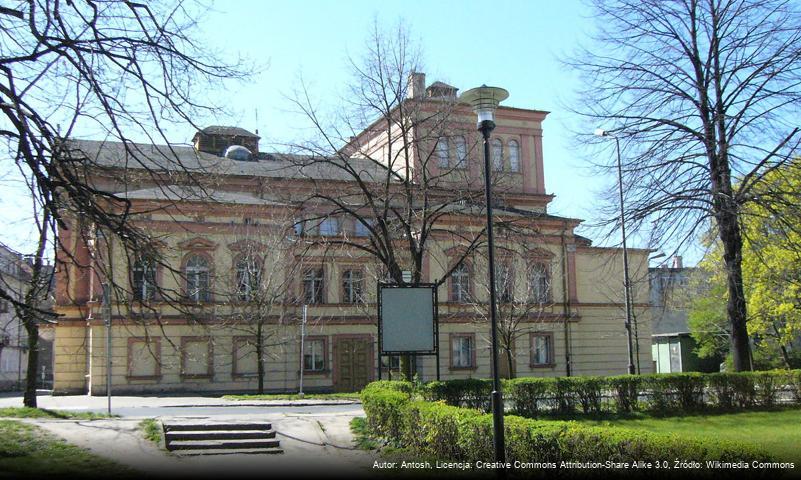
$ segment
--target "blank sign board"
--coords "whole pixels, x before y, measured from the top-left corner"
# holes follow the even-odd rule
[[[435,336],[435,311],[433,287],[382,287],[380,289],[380,307],[379,316],[381,337],[380,342],[381,353],[436,353]]]

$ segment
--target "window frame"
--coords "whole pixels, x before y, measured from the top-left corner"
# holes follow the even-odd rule
[[[511,260],[499,259],[495,265],[495,277],[496,297],[498,302],[506,304],[514,302],[514,272],[512,268]],[[499,269],[503,269],[508,280],[507,282],[501,282],[500,280]]]
[[[257,291],[261,280],[263,261],[260,256],[252,256],[242,254],[235,256],[234,263],[234,277],[236,289],[235,297],[238,302],[249,302],[253,300],[254,282]],[[248,281],[248,288],[245,293],[242,288],[243,285],[240,266],[245,261]],[[252,265],[248,265],[248,257],[253,260]],[[255,267],[252,272],[250,269],[251,266]],[[253,278],[255,275],[255,283]]]
[[[365,280],[364,269],[357,267],[350,267],[346,266],[342,272],[341,276],[342,296],[342,303],[351,305],[364,304],[365,302],[365,287],[364,289]],[[359,276],[359,291],[357,297],[359,298],[350,298],[354,296],[352,290],[349,292],[347,287],[353,288],[354,283],[353,274],[358,272]],[[350,274],[349,278],[345,277]]]
[[[183,263],[183,271],[185,283],[184,287],[184,295],[187,300],[197,303],[208,303],[212,301],[212,283],[213,259],[207,254],[193,251],[186,254]],[[206,266],[205,271],[205,289],[197,288],[197,295],[190,294],[190,268],[195,269],[197,267],[190,267],[189,262],[195,257],[204,261]],[[192,273],[195,276],[202,274],[204,270],[199,270]]]
[[[499,172],[504,171],[504,148],[503,141],[499,138],[494,138],[491,143],[491,155],[492,167],[494,171]]]
[[[214,352],[212,338],[209,336],[181,336],[181,354],[180,375],[181,381],[197,379],[212,379],[214,372]],[[190,343],[206,343],[207,361],[206,372],[197,374],[186,373],[186,367],[190,361],[187,355],[186,347]]]
[[[436,144],[435,149],[437,157],[437,164],[438,168],[450,168],[450,147],[449,142],[447,137],[438,137]]]
[[[304,342],[304,348],[303,355],[301,359],[301,367],[303,370],[304,374],[327,374],[329,371],[328,364],[329,366],[328,353],[328,336],[306,336]],[[319,355],[322,361],[322,367],[319,369],[307,369],[305,360],[306,356],[310,354],[309,346],[312,342],[321,342],[322,346]],[[314,366],[314,359],[312,359],[312,366]]]
[[[552,368],[556,366],[555,357],[555,338],[553,332],[531,332],[529,338],[529,347],[530,357],[529,366],[532,368]],[[547,353],[548,357],[546,363],[538,363],[536,360],[536,338],[546,338],[548,349]]]
[[[317,266],[313,266],[303,269],[303,273],[301,279],[301,298],[306,305],[318,305],[326,303],[326,269],[321,265]],[[313,289],[311,299],[308,294],[307,283],[311,279],[311,288]],[[310,272],[319,272],[319,276],[309,279],[308,276]],[[319,283],[319,288],[314,287]]]
[[[475,370],[477,367],[476,342],[476,337],[475,333],[449,333],[449,355],[450,359],[449,366],[449,370]],[[454,340],[468,339],[470,347],[469,364],[468,366],[461,365],[457,365],[455,361],[456,359],[454,355]]]
[[[151,259],[141,258],[137,258],[132,266],[132,299],[139,302],[146,303],[155,301],[158,286],[157,279],[157,267]],[[141,274],[141,284],[137,286],[137,279]]]
[[[454,169],[465,169],[468,167],[467,154],[467,145],[465,137],[461,136],[453,137],[454,141],[454,146],[455,158]]]
[[[462,261],[451,273],[450,277],[449,294],[449,301],[453,303],[469,303],[473,296],[472,293],[472,267],[468,262]],[[466,276],[466,288],[463,284],[465,281]],[[463,294],[465,298],[460,298]],[[460,294],[456,295],[458,291]]]
[[[127,351],[126,380],[160,380],[162,377],[161,369],[162,365],[161,337],[129,337],[127,341]],[[154,371],[153,375],[134,375],[134,365],[133,346],[138,343],[152,344],[152,347],[148,350],[152,350],[155,362]]]
[[[518,173],[521,171],[520,158],[520,143],[514,139],[510,139],[508,143],[508,147],[509,169],[510,172]]]
[[[528,268],[528,272],[529,301],[539,304],[549,304],[552,300],[552,287],[550,265],[545,261],[533,261]],[[545,284],[544,296],[542,299],[534,294],[539,290],[535,289],[533,274],[538,268],[541,268]]]

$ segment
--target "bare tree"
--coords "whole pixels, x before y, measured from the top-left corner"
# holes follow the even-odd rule
[[[287,333],[287,328],[298,316],[298,304],[294,300],[295,282],[302,265],[303,246],[297,245],[298,239],[293,235],[291,219],[282,219],[277,215],[278,221],[269,225],[247,224],[234,234],[233,242],[228,246],[236,252],[233,264],[233,271],[229,272],[230,282],[224,282],[231,287],[225,292],[231,306],[223,325],[247,337],[241,352],[235,352],[240,356],[255,353],[257,365],[258,394],[264,393],[265,363],[273,348],[284,346],[297,337]]]
[[[471,111],[457,101],[455,88],[440,83],[428,96],[419,74],[419,56],[402,25],[388,35],[376,24],[373,28],[364,58],[352,61],[354,80],[339,112],[330,123],[314,103],[308,88],[303,84],[293,102],[314,127],[315,139],[293,146],[302,154],[303,169],[326,168],[330,173],[326,182],[315,182],[310,194],[299,200],[307,214],[305,222],[320,223],[321,242],[348,248],[368,254],[385,267],[388,279],[398,283],[418,283],[422,279],[424,260],[433,237],[447,237],[446,242],[467,247],[463,253],[468,254],[482,244],[484,231],[477,220],[471,227],[460,228],[445,224],[447,219],[462,215],[476,216],[482,209],[481,177],[470,174],[468,157],[472,155],[478,143]],[[458,115],[469,115],[470,121],[458,121]],[[447,272],[439,282],[443,283],[452,272]],[[404,271],[409,272],[410,278],[404,279]]]
[[[646,0],[593,1],[597,26],[592,48],[581,50],[567,63],[582,73],[583,87],[577,111],[600,127],[609,128],[622,148],[627,222],[659,243],[683,246],[711,221],[723,246],[728,292],[727,316],[731,326],[731,341],[735,370],[751,369],[742,271],[743,207],[751,202],[763,202],[773,195],[753,195],[763,176],[787,163],[801,142],[798,120],[801,101],[801,16],[795,2],[780,0]],[[613,155],[602,155],[596,165],[607,170],[615,167]],[[609,211],[607,226],[619,227],[618,218]]]
[[[25,324],[32,352],[36,351],[38,322],[49,313],[37,307],[35,298],[44,283],[45,257],[56,256],[57,270],[88,267],[58,233],[68,232],[71,239],[80,237],[85,244],[92,242],[97,228],[114,237],[130,251],[147,249],[151,242],[147,234],[131,222],[131,200],[93,184],[92,176],[99,170],[97,160],[67,138],[88,134],[122,142],[124,167],[141,168],[157,185],[167,170],[185,170],[180,159],[170,147],[160,150],[160,161],[153,163],[153,153],[132,141],[140,137],[152,143],[169,143],[164,125],[179,122],[190,123],[215,109],[204,105],[206,90],[223,79],[242,76],[239,66],[222,64],[190,37],[198,11],[193,3],[178,1],[166,2],[28,0],[14,2],[0,9],[0,34],[3,50],[0,56],[0,110],[4,119],[0,136],[14,167],[26,184],[33,201],[32,216],[39,231],[32,265],[34,282],[21,303],[0,288],[0,296],[16,305]],[[24,405],[36,406],[35,384],[29,381]],[[29,380],[36,370],[37,356],[30,354],[28,364]],[[192,183],[192,175],[182,175],[181,182]]]

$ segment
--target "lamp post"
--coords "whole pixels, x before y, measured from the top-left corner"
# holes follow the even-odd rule
[[[495,280],[493,223],[490,158],[490,146],[489,141],[491,132],[495,128],[494,115],[499,103],[507,98],[509,94],[505,89],[483,85],[465,92],[460,96],[460,100],[471,105],[478,117],[477,128],[483,135],[486,208],[490,305],[491,333],[491,365],[493,384],[493,390],[491,394],[493,419],[495,461],[499,463],[505,463],[505,451],[503,405],[498,366],[497,314]]]
[[[601,137],[609,137],[614,138],[616,144],[618,179],[618,187],[620,207],[620,218],[622,238],[623,256],[624,269],[623,273],[624,279],[624,295],[626,319],[625,326],[627,333],[628,365],[628,374],[635,374],[635,367],[633,354],[632,329],[632,308],[629,273],[627,247],[627,240],[625,226],[625,221],[622,170],[622,166],[619,141],[618,137],[603,129],[596,129],[594,134]]]

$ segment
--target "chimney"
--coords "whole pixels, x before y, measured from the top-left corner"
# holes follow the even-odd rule
[[[683,268],[682,256],[676,255],[673,259],[673,263],[672,268],[679,269]]]
[[[412,72],[409,74],[408,83],[407,98],[424,98],[425,94],[425,73]]]

